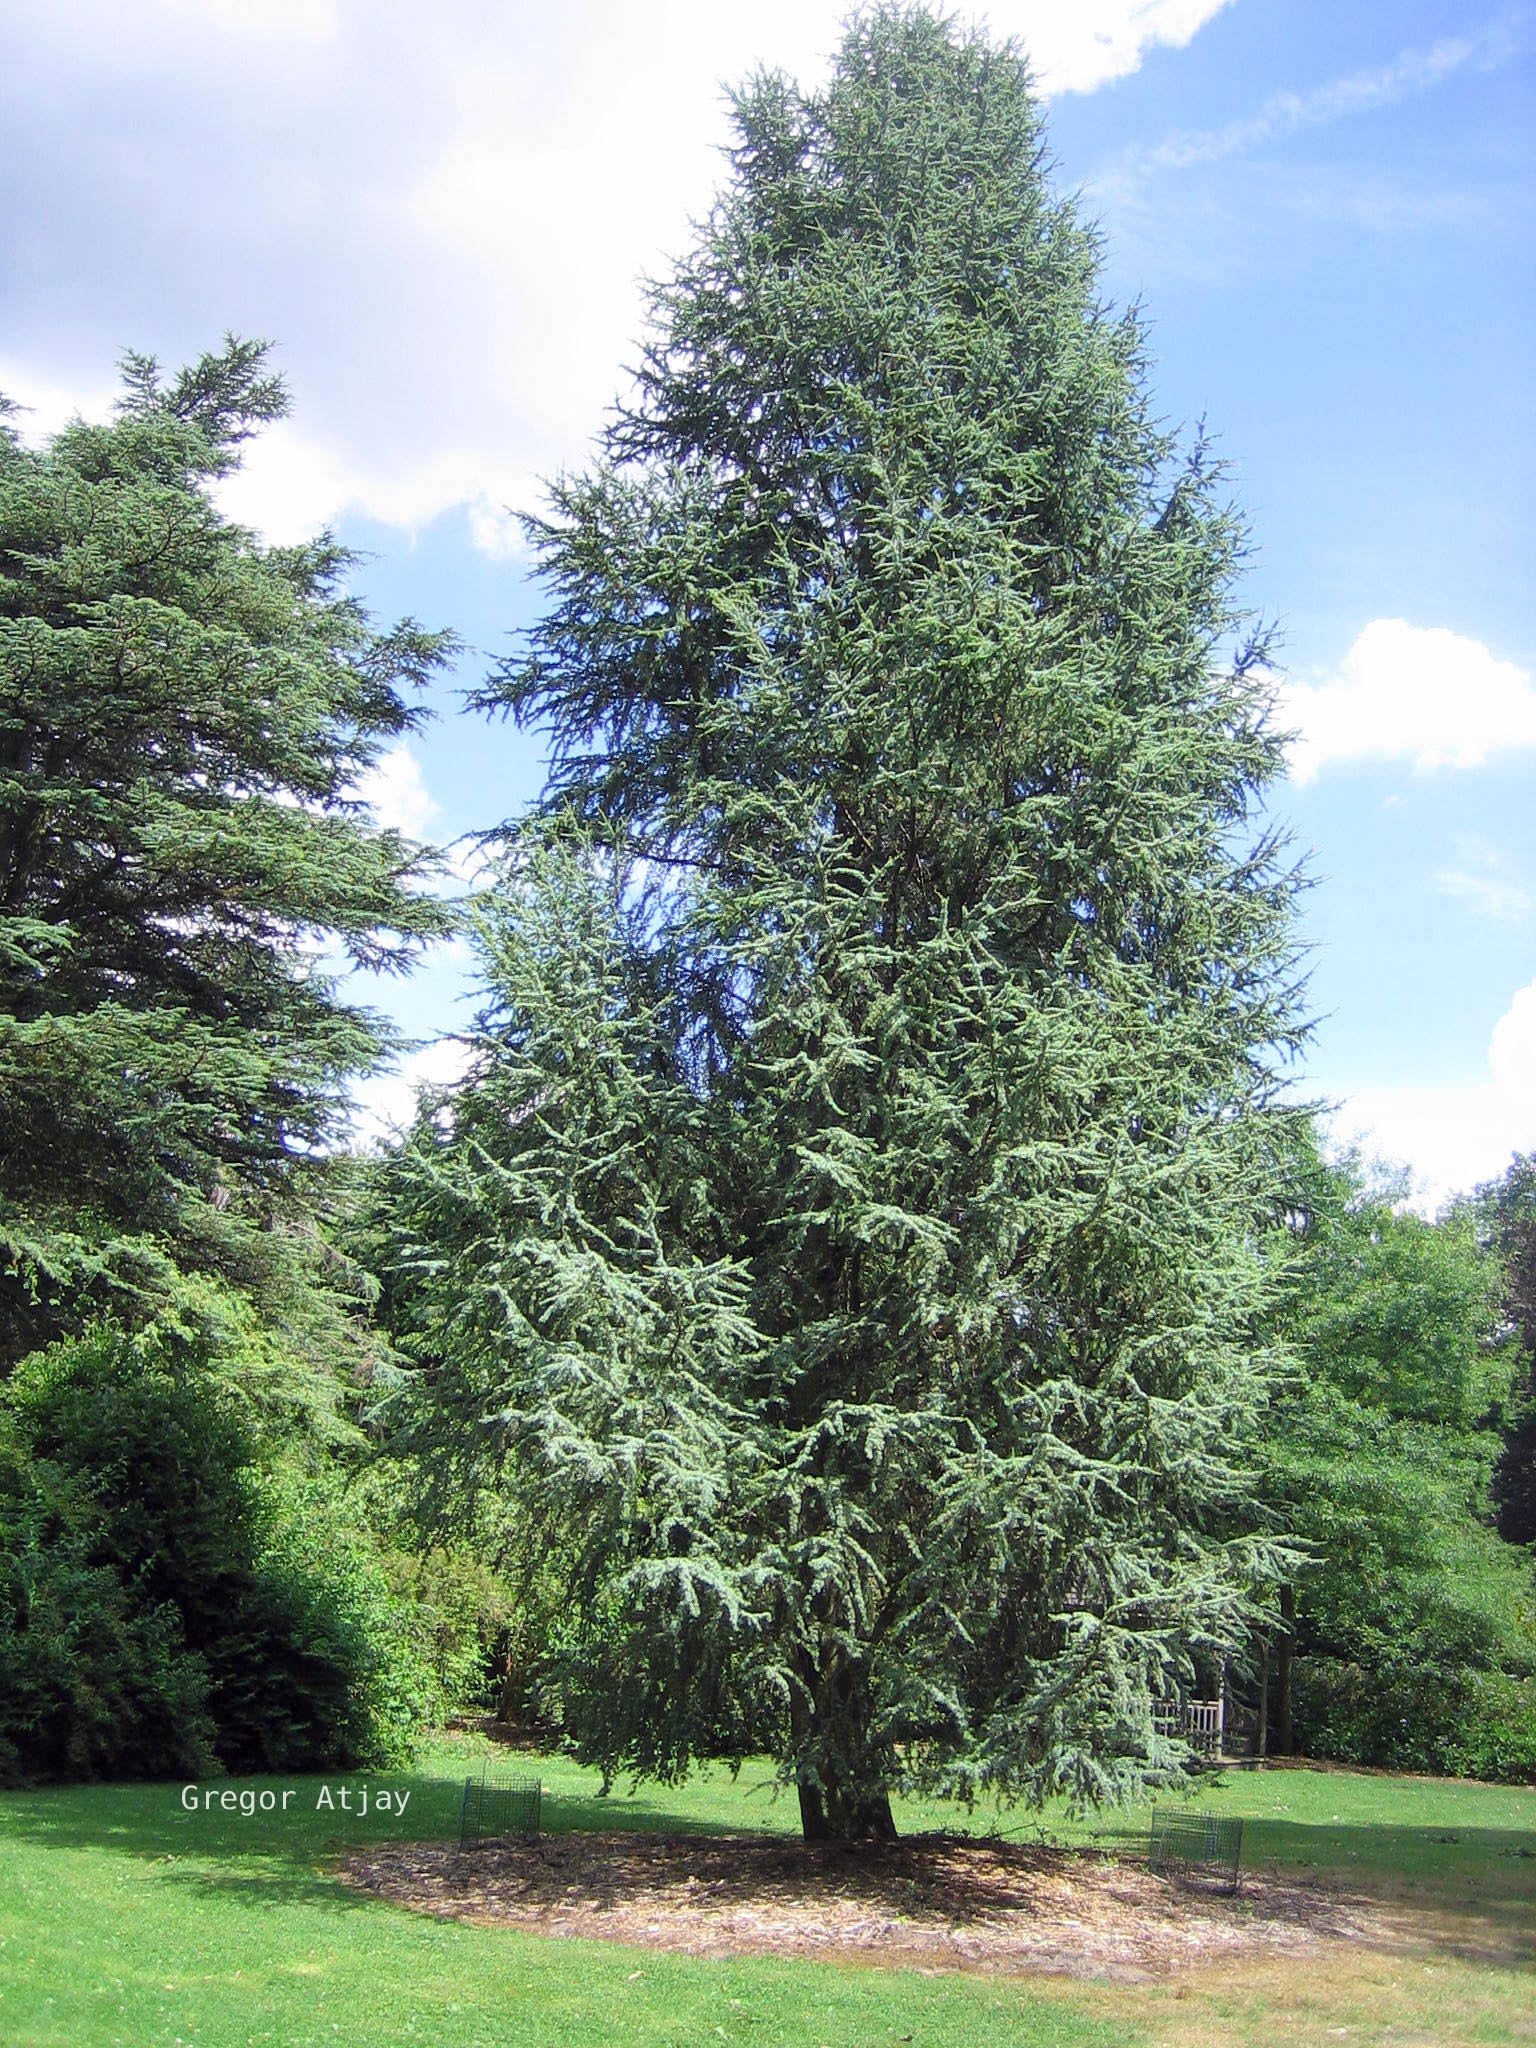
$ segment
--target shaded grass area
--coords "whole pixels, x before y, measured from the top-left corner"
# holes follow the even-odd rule
[[[408,2042],[438,2048],[589,2048],[602,2042],[660,2048],[727,2041],[769,2048],[897,2042],[981,2048],[1105,2048],[1130,2039],[1117,2016],[1074,2013],[1054,1997],[1016,1985],[885,1972],[828,1970],[766,1960],[712,1962],[432,1921],[368,1900],[327,1875],[326,1859],[367,1841],[457,1834],[466,1745],[436,1751],[417,1772],[380,1779],[240,1780],[239,1789],[297,1788],[286,1816],[181,1811],[175,1785],[103,1786],[0,1795],[0,2040],[9,2048],[231,2048],[266,2042],[289,2048],[391,2048]],[[695,1784],[682,1793],[599,1799],[594,1777],[559,1759],[541,1759],[548,1826],[724,1827],[757,1825],[764,1803],[727,1779]],[[358,1792],[376,1783],[411,1792],[404,1815],[316,1806],[321,1785]]]
[[[1135,2014],[1153,2040],[1186,2048],[1309,2048],[1341,2041],[1373,2048],[1527,2048],[1536,2043],[1536,1790],[1336,1768],[1287,1767],[1219,1774],[1206,1781],[1191,1806],[1244,1817],[1244,1866],[1296,1872],[1375,1908],[1389,1938],[1378,1944],[1355,1944],[1300,1963],[1268,1962],[1238,1970],[1217,1966],[1189,1980],[1147,1986]],[[1120,1852],[1134,1851],[1142,1814],[1062,1829]],[[1090,1992],[1085,2008],[1104,2009]]]
[[[0,1795],[0,2041],[14,2048],[235,2048],[251,2043],[481,2048],[611,2042],[651,2048],[725,2040],[792,2047],[890,2042],[1007,2048],[1149,2043],[1536,2042],[1536,1791],[1332,1771],[1288,1770],[1224,1775],[1200,1791],[1194,1804],[1246,1818],[1245,1862],[1303,1871],[1401,1912],[1401,1940],[1306,1965],[1276,1960],[1233,1977],[1216,1968],[1140,1988],[952,1977],[763,1960],[714,1961],[425,1920],[352,1893],[328,1874],[327,1861],[369,1841],[456,1836],[463,1775],[487,1746],[467,1739],[437,1746],[414,1772],[386,1777],[239,1781],[237,1789],[294,1789],[285,1815],[182,1811],[176,1785],[95,1786]],[[601,1797],[595,1776],[565,1759],[496,1754],[500,1763],[544,1777],[546,1827],[796,1831],[796,1809],[763,1768]],[[949,1827],[1133,1851],[1144,1841],[1145,1809],[1085,1822],[1054,1811],[1034,1819],[906,1801],[899,1816],[904,1831]],[[378,1787],[411,1793],[404,1814],[360,1802]]]

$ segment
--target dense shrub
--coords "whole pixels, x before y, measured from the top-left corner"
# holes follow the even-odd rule
[[[570,1612],[569,1575],[557,1554],[532,1542],[514,1504],[484,1495],[447,1513],[430,1463],[390,1449],[361,1468],[352,1484],[357,1512],[376,1537],[390,1590],[402,1608],[418,1656],[430,1670],[437,1720],[458,1713],[488,1713],[525,1726],[548,1726],[558,1718],[558,1704],[546,1686],[553,1648]],[[373,1417],[388,1437],[400,1435],[395,1405],[387,1402]]]
[[[1402,1770],[1470,1776],[1511,1783],[1536,1783],[1536,1678],[1449,1664],[1357,1663],[1314,1656],[1297,1660],[1293,1682],[1298,1723],[1308,1754],[1330,1760]]]
[[[260,1563],[268,1582],[281,1588],[290,1639],[303,1655],[302,1671],[343,1676],[346,1682],[318,1687],[310,1694],[310,1743],[328,1753],[315,1756],[317,1765],[342,1757],[379,1766],[405,1760],[420,1729],[442,1711],[430,1658],[423,1653],[409,1607],[392,1593],[387,1560],[339,1487],[318,1476],[283,1475],[267,1484],[269,1518]]]
[[[1445,1768],[1456,1774],[1510,1783],[1536,1784],[1536,1678],[1499,1672],[1474,1671],[1466,1674],[1466,1701],[1459,1727],[1445,1748]]]
[[[173,1606],[142,1601],[110,1565],[93,1563],[78,1526],[79,1504],[57,1471],[29,1467],[8,1431],[0,1477],[0,1780],[32,1775],[59,1778],[200,1773],[216,1767],[207,1667],[187,1646],[180,1616]]]
[[[0,1766],[13,1776],[134,1776],[388,1764],[401,1758],[429,1695],[366,1539],[348,1530],[337,1493],[321,1479],[287,1477],[258,1462],[254,1438],[207,1365],[180,1345],[103,1330],[32,1356],[4,1390],[5,1455],[0,1467]]]
[[[417,1549],[393,1549],[382,1559],[390,1588],[401,1607],[413,1643],[431,1678],[435,1719],[459,1712],[496,1712],[503,1706],[505,1646],[517,1614],[507,1586],[495,1570],[458,1542],[439,1542]]]
[[[1536,1558],[1496,1532],[1490,1484],[1501,1450],[1499,1424],[1521,1364],[1499,1304],[1504,1279],[1497,1260],[1464,1211],[1430,1222],[1403,1207],[1404,1185],[1374,1179],[1347,1161],[1306,1170],[1301,1236],[1291,1250],[1293,1291],[1285,1328],[1300,1367],[1290,1398],[1274,1411],[1264,1450],[1272,1499],[1308,1556],[1292,1588],[1295,1654],[1291,1700],[1295,1741],[1310,1755],[1399,1769],[1529,1778],[1536,1749],[1530,1683],[1536,1669]]]

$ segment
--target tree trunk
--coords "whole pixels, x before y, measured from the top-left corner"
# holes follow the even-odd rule
[[[797,1788],[798,1792],[803,1838],[807,1843],[828,1840],[830,1832],[824,1804],[819,1787],[802,1783]]]
[[[802,1652],[797,1658],[796,1668],[800,1684],[792,1691],[790,1706],[791,1741],[798,1769],[802,1774],[811,1767],[809,1752],[814,1748],[811,1740],[814,1717],[811,1702],[815,1695],[816,1673],[810,1657]],[[797,1787],[803,1839],[808,1842],[824,1841],[829,1834],[825,1803],[819,1782],[808,1780],[802,1775],[797,1782]]]
[[[1292,1686],[1295,1615],[1294,1588],[1284,1586],[1279,1594],[1282,1625],[1276,1644],[1275,1689],[1276,1693],[1274,1750],[1277,1754],[1289,1755],[1293,1752]]]
[[[806,1841],[893,1841],[898,1834],[880,1769],[872,1768],[868,1735],[869,1711],[857,1674],[837,1660],[830,1672],[805,1665],[806,1691],[791,1706],[791,1729],[801,1772],[814,1771],[814,1778],[801,1777],[797,1785],[803,1836]]]
[[[1267,1636],[1260,1645],[1260,1679],[1256,1737],[1256,1759],[1261,1768],[1266,1759],[1268,1748],[1271,1645]]]
[[[895,1841],[897,1834],[888,1794],[884,1790],[840,1798],[829,1816],[829,1828],[836,1839],[851,1841]]]

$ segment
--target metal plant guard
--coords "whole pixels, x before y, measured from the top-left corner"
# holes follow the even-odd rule
[[[541,1831],[542,1786],[539,1778],[498,1778],[485,1768],[479,1777],[466,1778],[461,1818],[461,1849],[481,1846],[490,1841],[516,1839],[536,1841]]]
[[[1228,1890],[1235,1893],[1239,1884],[1243,1828],[1242,1819],[1163,1812],[1152,1809],[1148,1859],[1151,1870],[1170,1877],[1211,1874],[1225,1877]]]

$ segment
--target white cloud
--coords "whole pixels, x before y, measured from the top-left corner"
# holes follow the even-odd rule
[[[445,1036],[402,1057],[388,1069],[357,1084],[353,1091],[352,1142],[366,1148],[376,1148],[396,1138],[413,1120],[421,1091],[454,1086],[462,1077],[472,1056],[472,1047],[466,1040]]]
[[[1497,1023],[1491,1037],[1488,1056],[1495,1082],[1529,1127],[1536,1123],[1536,981],[1517,993],[1508,1010]]]
[[[488,494],[480,493],[467,501],[470,536],[475,547],[492,558],[509,559],[523,551],[523,536],[519,522],[517,503],[498,502]],[[513,490],[511,496],[527,507],[535,501],[536,489]]]
[[[1519,922],[1528,917],[1533,907],[1532,893],[1522,885],[1507,878],[1447,869],[1436,874],[1434,881],[1440,893],[1465,902],[1475,911],[1496,921]]]
[[[1229,0],[1089,0],[1053,4],[1032,0],[995,0],[988,15],[997,31],[1017,37],[1029,55],[1041,88],[1047,94],[1090,91],[1135,71],[1153,47],[1185,48],[1197,32],[1229,4]]]
[[[396,830],[412,841],[423,842],[431,839],[444,811],[427,785],[422,766],[407,742],[401,741],[384,750],[348,793],[354,799],[367,804],[377,827]],[[431,893],[452,898],[487,885],[495,862],[474,834],[464,834],[435,849],[434,872],[421,884]]]
[[[465,834],[441,849],[441,857],[447,881],[445,885],[446,893],[453,894],[487,888],[496,873],[497,857],[473,834]]]
[[[425,784],[420,764],[405,741],[386,749],[359,779],[353,794],[371,807],[375,822],[381,829],[395,829],[411,839],[423,839],[441,810]]]
[[[1319,684],[1293,683],[1282,693],[1282,718],[1299,735],[1289,758],[1295,782],[1308,785],[1331,763],[1406,760],[1419,774],[1444,767],[1474,768],[1501,754],[1536,748],[1536,688],[1529,673],[1492,654],[1481,642],[1446,629],[1416,626],[1400,619],[1377,619],[1365,627],[1346,654],[1337,675]]]
[[[0,361],[0,395],[16,404],[19,410],[10,416],[9,423],[28,446],[37,446],[67,426],[76,417],[99,420],[107,418],[117,394],[117,387],[102,383],[65,386],[36,375],[24,366]]]
[[[1154,260],[1161,276],[1182,275],[1230,293],[1236,277],[1272,271],[1274,233],[1296,220],[1323,226],[1332,237],[1345,230],[1377,236],[1487,232],[1519,201],[1505,185],[1487,178],[1448,183],[1445,166],[1400,162],[1386,175],[1362,167],[1357,158],[1292,150],[1279,177],[1264,147],[1426,93],[1460,75],[1477,76],[1521,55],[1530,45],[1529,25],[1520,14],[1509,13],[1425,47],[1406,49],[1388,63],[1336,77],[1308,89],[1275,91],[1248,112],[1208,128],[1175,130],[1154,146],[1128,145],[1094,168],[1084,185],[1101,216],[1112,224],[1117,257]],[[1226,164],[1221,176],[1181,179],[1178,173]]]
[[[1505,16],[1464,35],[1448,37],[1426,48],[1405,50],[1390,63],[1337,78],[1307,92],[1281,90],[1270,96],[1255,112],[1210,130],[1174,132],[1153,149],[1128,153],[1120,162],[1123,172],[1187,169],[1250,150],[1270,141],[1394,103],[1434,87],[1463,69],[1488,69],[1514,54],[1522,44],[1518,26]]]
[[[214,493],[225,515],[259,531],[269,541],[282,545],[299,543],[352,511],[412,533],[450,507],[464,506],[475,545],[493,556],[505,557],[519,551],[522,536],[505,508],[507,499],[531,504],[540,487],[534,473],[498,474],[483,454],[468,449],[431,451],[414,462],[393,468],[353,458],[339,442],[321,442],[289,419],[266,430],[249,447],[240,468],[219,482]]]
[[[1457,842],[1461,865],[1438,870],[1431,881],[1440,892],[1500,924],[1523,924],[1536,905],[1529,888],[1510,873],[1500,847],[1464,833]]]
[[[333,526],[342,513],[363,502],[358,479],[337,451],[326,448],[284,420],[271,427],[247,449],[242,467],[217,485],[215,495],[226,516],[258,531],[275,545],[295,545],[312,537],[322,527]]]
[[[1417,1205],[1431,1211],[1451,1196],[1501,1174],[1513,1151],[1536,1151],[1536,981],[1517,992],[1489,1035],[1486,1076],[1458,1082],[1365,1089],[1351,1094],[1333,1119],[1336,1134],[1409,1166],[1415,1177]]]
[[[641,323],[640,275],[664,269],[723,177],[724,85],[768,64],[815,84],[840,38],[845,0],[649,0],[573,0],[561,7],[445,0],[429,11],[404,0],[140,0],[129,37],[111,0],[16,0],[7,22],[10,148],[50,207],[13,214],[9,247],[29,260],[38,331],[67,334],[81,388],[126,343],[181,360],[229,326],[279,337],[298,416],[262,439],[222,495],[232,514],[285,541],[352,512],[408,530],[463,507],[475,545],[494,555],[520,545],[504,507],[536,508],[539,478],[580,462],[632,359]],[[991,28],[1021,40],[1047,93],[1086,92],[1133,71],[1155,47],[1182,48],[1229,0],[993,0]],[[16,397],[66,381],[56,351],[12,366]],[[110,305],[111,330],[91,326]]]
[[[40,38],[67,48],[82,69],[129,75],[170,66],[179,71],[197,72],[227,63],[234,54],[245,62],[275,55],[289,61],[296,46],[325,44],[337,37],[342,9],[339,0],[149,0],[135,8],[132,36],[124,35],[122,11],[116,0],[73,0],[62,9],[55,0],[8,0],[8,25],[12,43]]]

